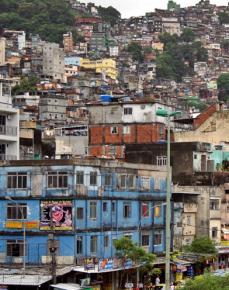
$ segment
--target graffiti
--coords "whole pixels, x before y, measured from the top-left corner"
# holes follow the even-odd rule
[[[68,201],[64,200],[66,201],[41,201],[41,212],[40,229],[43,230],[52,230],[50,229],[59,230],[71,230],[73,229],[72,224],[72,201]]]

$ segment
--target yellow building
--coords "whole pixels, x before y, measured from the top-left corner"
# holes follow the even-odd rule
[[[116,61],[110,58],[97,60],[92,60],[84,58],[81,58],[80,61],[80,66],[86,69],[95,69],[96,73],[104,73],[104,74],[112,79],[116,79],[117,77]]]

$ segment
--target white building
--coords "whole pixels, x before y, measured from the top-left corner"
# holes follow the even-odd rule
[[[0,65],[4,65],[5,63],[5,46],[6,42],[5,38],[0,38]]]
[[[1,102],[0,111],[0,160],[14,160],[19,159],[19,110],[13,108],[11,94],[11,86],[10,82],[0,78],[0,104]]]

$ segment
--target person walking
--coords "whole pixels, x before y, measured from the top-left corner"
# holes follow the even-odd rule
[[[160,286],[160,279],[158,275],[155,280],[155,290],[159,290],[160,289],[159,284]]]

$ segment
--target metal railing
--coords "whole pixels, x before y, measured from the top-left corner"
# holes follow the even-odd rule
[[[0,155],[0,159],[1,161],[6,160],[17,160],[17,156],[15,155],[1,154]]]
[[[0,135],[6,135],[13,136],[17,136],[17,127],[15,126],[8,126],[0,125]]]

